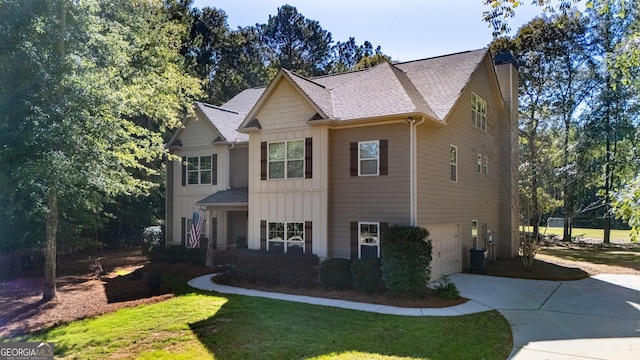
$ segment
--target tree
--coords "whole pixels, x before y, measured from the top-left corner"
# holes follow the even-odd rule
[[[333,59],[328,72],[334,74],[348,71],[357,70],[359,65],[363,68],[368,64],[372,64],[377,61],[381,62],[386,61],[390,62],[390,57],[388,57],[381,52],[381,47],[379,46],[374,50],[372,45],[369,41],[365,41],[362,45],[356,45],[355,38],[351,37],[345,42],[338,42],[333,48]],[[376,61],[370,58],[376,55]],[[362,60],[366,58],[368,60]]]
[[[322,28],[318,21],[306,19],[295,7],[287,5],[278,8],[278,13],[274,16],[270,15],[267,24],[256,24],[261,40],[265,47],[265,55],[270,68],[274,69],[285,68],[305,76],[312,76],[323,75],[331,57],[331,49],[332,37],[330,33]]]
[[[553,81],[555,68],[554,61],[557,55],[551,45],[557,41],[558,32],[549,30],[553,25],[550,19],[537,18],[519,29],[514,39],[506,38],[495,39],[491,46],[493,53],[510,52],[518,59],[519,80],[520,178],[519,191],[523,217],[527,225],[533,225],[532,238],[538,239],[540,232],[540,225],[543,214],[548,213],[558,206],[554,193],[553,166],[552,162],[554,151],[551,130],[551,108],[553,101],[549,89]]]
[[[64,0],[31,2],[5,0],[0,10],[0,33],[4,40],[0,58],[0,73],[4,75],[0,92],[0,144],[1,182],[16,184],[3,190],[1,198],[6,201],[3,210],[14,218],[27,217],[22,219],[23,224],[44,224],[46,261],[43,300],[56,298],[56,253],[60,223],[80,211],[100,218],[103,205],[120,194],[130,195],[145,193],[155,185],[146,177],[154,171],[148,164],[164,155],[162,133],[180,124],[180,120],[199,90],[199,82],[185,73],[179,47],[186,28],[178,22],[171,21],[160,0],[144,0],[135,2],[98,0],[82,2]],[[23,232],[22,242],[42,243],[42,239],[26,238],[37,233]],[[16,206],[21,203],[27,205],[28,212]]]

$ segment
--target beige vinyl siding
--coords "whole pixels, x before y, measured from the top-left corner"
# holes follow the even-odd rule
[[[191,219],[195,203],[220,190],[226,190],[229,186],[229,153],[227,144],[212,145],[213,140],[219,136],[207,120],[199,118],[189,120],[179,135],[182,144],[182,148],[175,151],[175,156],[181,157],[210,156],[217,153],[218,177],[217,185],[206,184],[182,186],[182,165],[181,160],[167,162],[167,176],[172,176],[166,183],[172,185],[172,201],[167,201],[167,206],[171,206],[171,210],[167,209],[167,223],[171,222],[171,226],[167,226],[167,239],[172,239],[173,244],[180,244],[182,236],[181,218]],[[204,235],[210,239],[211,227],[207,219],[207,224],[204,228]],[[214,210],[206,219],[218,216]]]
[[[244,188],[248,187],[248,146],[236,146],[230,150],[229,179],[229,186],[232,188]]]
[[[409,178],[409,126],[403,123],[343,129],[331,130],[329,152],[329,229],[330,257],[350,258],[350,222],[360,221],[365,222],[387,222],[391,225],[398,224],[410,224]],[[351,177],[350,172],[350,142],[388,139],[388,175]]]
[[[462,268],[468,267],[468,250],[471,246],[471,220],[476,218],[481,226],[486,223],[488,228],[497,232],[499,224],[498,212],[499,206],[499,181],[496,169],[499,156],[497,147],[500,115],[502,106],[495,94],[498,90],[486,67],[480,65],[446,120],[448,125],[444,127],[435,127],[425,124],[418,127],[418,146],[417,150],[418,168],[417,184],[418,190],[418,224],[427,228],[432,224],[460,224],[460,241],[463,263]],[[471,121],[471,92],[487,101],[487,128],[486,132],[474,126]],[[449,155],[450,144],[458,147],[458,182],[453,184],[450,180]],[[487,156],[489,173],[485,175],[477,171],[477,154]],[[495,239],[502,235],[496,233]]]

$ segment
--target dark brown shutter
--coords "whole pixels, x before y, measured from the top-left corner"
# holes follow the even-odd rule
[[[305,178],[308,179],[312,178],[312,138],[306,138],[305,141]]]
[[[217,166],[218,168],[217,154],[212,154],[211,161],[211,184],[213,185],[217,185],[217,181],[218,171]]]
[[[351,259],[357,259],[358,257],[358,248],[359,244],[358,237],[359,239],[358,228],[358,222],[351,222],[350,225],[350,241],[351,255]]]
[[[187,172],[187,158],[183,156],[182,159],[181,165],[182,173],[181,172],[182,180],[182,186],[186,186]]]
[[[268,166],[267,157],[267,142],[261,142],[261,180],[266,180],[267,178],[267,164]]]
[[[380,163],[379,174],[382,175],[388,175],[388,140],[384,139],[385,140],[380,140],[379,145],[380,143]]]
[[[265,220],[261,220],[260,223],[260,250],[266,250],[267,248],[267,221]]]
[[[186,219],[187,218],[183,217],[181,219],[181,243],[184,247],[186,243]]]
[[[350,176],[355,177],[353,176],[358,176],[358,144],[357,142],[354,142],[350,143]]]
[[[379,233],[380,245],[380,257],[382,257],[384,248],[385,233],[389,226],[389,223],[387,222],[381,222],[380,225]]]
[[[312,254],[313,251],[312,246],[312,221],[305,221],[305,231],[304,235],[305,243],[305,253],[310,254]]]

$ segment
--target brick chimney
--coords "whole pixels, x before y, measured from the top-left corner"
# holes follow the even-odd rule
[[[518,255],[520,214],[518,189],[519,165],[518,140],[518,95],[519,77],[517,61],[511,53],[500,53],[494,56],[494,65],[504,104],[504,108],[501,115],[499,130],[500,156],[500,188],[499,211],[500,217],[499,238],[496,244],[498,256],[507,257],[513,257]]]

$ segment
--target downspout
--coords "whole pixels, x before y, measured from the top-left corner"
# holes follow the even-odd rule
[[[413,117],[408,117],[406,121],[410,128],[410,199],[410,226],[417,226],[417,126],[425,122],[424,115],[418,123],[416,121]]]

